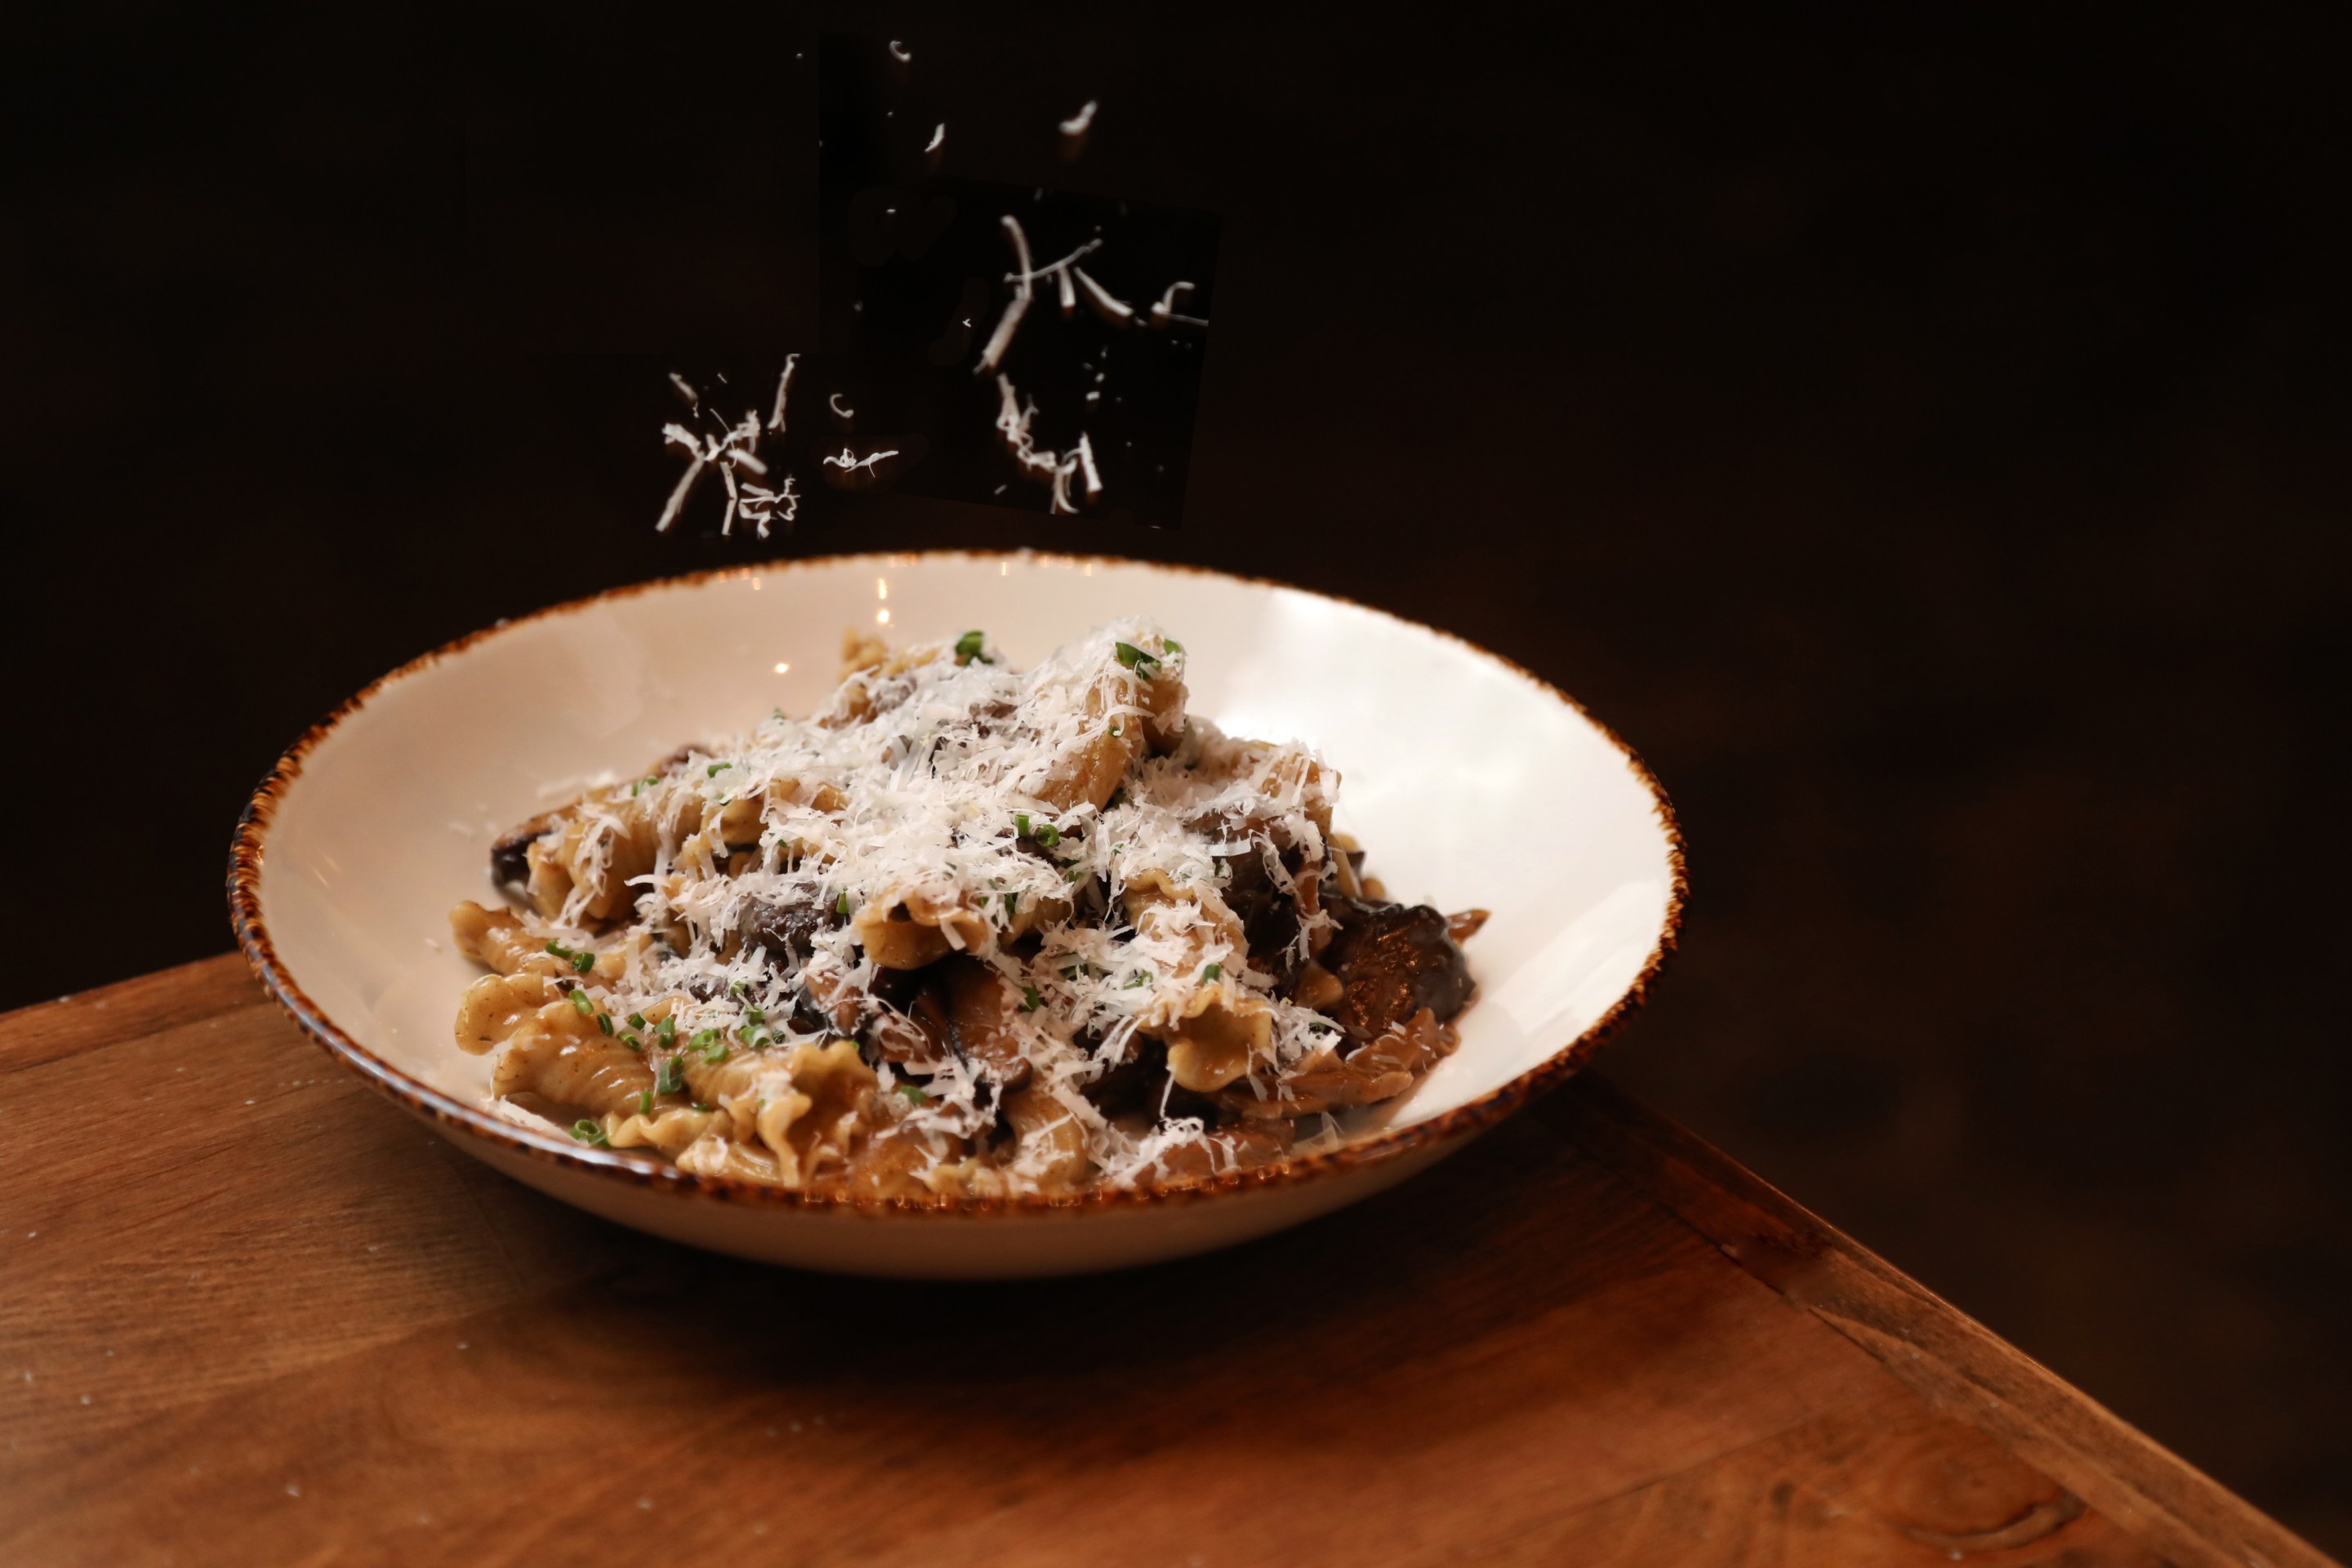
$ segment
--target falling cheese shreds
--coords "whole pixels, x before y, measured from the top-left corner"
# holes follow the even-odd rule
[[[1101,247],[1103,240],[1097,237],[1085,241],[1068,254],[1035,270],[1018,274],[1005,274],[1003,280],[1009,283],[1031,281],[1051,275],[1060,275],[1074,263]]]
[[[795,477],[787,473],[780,489],[774,489],[745,483],[740,510],[742,517],[755,524],[760,538],[769,538],[772,523],[780,521],[789,528],[796,520],[799,500]]]
[[[755,408],[717,435],[703,436],[675,421],[663,426],[664,442],[688,455],[688,464],[674,488],[655,526],[657,532],[667,532],[675,523],[705,470],[718,466],[727,491],[727,504],[721,520],[721,536],[730,536],[738,515],[757,522],[763,539],[775,517],[774,503],[793,492],[790,475],[781,491],[760,486],[758,510],[746,503],[751,490],[738,480],[739,472],[765,479],[771,471],[769,463],[757,453],[763,425]],[[789,357],[777,395],[772,426],[780,428],[793,368],[798,355]],[[674,372],[670,378],[677,389],[693,403],[696,417],[709,417],[692,386]],[[796,505],[784,515],[787,522],[796,511]]]
[[[774,433],[783,433],[786,428],[787,402],[792,381],[800,355],[796,353],[787,354],[779,382],[772,409],[766,428]]]
[[[845,447],[838,456],[829,455],[821,459],[825,466],[839,468],[845,472],[865,468],[870,471],[881,461],[900,455],[897,449],[878,450],[860,458],[852,447]]]
[[[705,460],[698,454],[691,460],[672,491],[656,525],[656,532],[666,532],[673,525],[706,466]]]
[[[1124,326],[1132,321],[1134,314],[1132,307],[1114,296],[1082,268],[1074,266],[1071,269],[1087,300],[1098,313],[1114,325]]]
[[[1031,258],[1026,235],[1017,219],[1007,214],[1001,220],[1011,239],[1016,260],[1014,291],[975,366],[975,374],[996,372],[1030,303],[1033,293]]]
[[[1192,292],[1196,287],[1189,281],[1179,280],[1171,284],[1160,299],[1150,307],[1147,314],[1148,323],[1156,328],[1164,328],[1175,324],[1203,328],[1208,324],[1205,319],[1178,313],[1174,307],[1180,296]]]

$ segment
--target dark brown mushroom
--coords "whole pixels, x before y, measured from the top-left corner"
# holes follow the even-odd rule
[[[1331,1014],[1354,1042],[1367,1042],[1405,1023],[1425,1007],[1440,1024],[1452,1020],[1467,1005],[1475,988],[1461,949],[1449,936],[1447,918],[1433,907],[1382,904],[1359,900],[1337,900],[1332,912],[1339,927],[1319,961],[1339,978],[1343,991]]]
[[[494,842],[490,853],[490,868],[494,884],[502,887],[527,888],[531,874],[527,853],[530,846],[554,829],[552,813],[539,816],[510,830]]]

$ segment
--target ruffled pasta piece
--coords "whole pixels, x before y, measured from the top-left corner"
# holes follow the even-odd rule
[[[1171,1075],[1179,1086],[1202,1093],[1219,1091],[1249,1071],[1252,1063],[1272,1048],[1274,1008],[1268,999],[1237,982],[1245,952],[1242,924],[1213,890],[1206,888],[1179,889],[1157,870],[1146,872],[1127,885],[1123,900],[1140,941],[1175,943],[1184,955],[1178,973],[1187,978],[1164,984],[1140,1015],[1138,1028],[1165,1043]],[[1223,972],[1215,981],[1201,980],[1213,963]]]
[[[1192,773],[1200,785],[1247,784],[1262,801],[1261,811],[1296,809],[1304,812],[1325,839],[1331,837],[1330,813],[1340,778],[1337,771],[1303,746],[1229,737],[1203,723],[1193,728],[1202,734]]]
[[[604,1115],[601,1123],[609,1145],[614,1148],[651,1148],[674,1160],[723,1120],[721,1112],[684,1107],[658,1109],[649,1114],[636,1111]]]
[[[1012,1166],[1032,1190],[1048,1194],[1070,1193],[1085,1186],[1093,1168],[1086,1127],[1074,1110],[1043,1089],[1029,1087],[1013,1090],[1004,1097],[1004,1115],[1017,1138]]]
[[[719,1116],[688,1150],[705,1173],[740,1173],[750,1168],[768,1173],[752,1177],[795,1188],[811,1187],[827,1169],[846,1166],[877,1086],[876,1075],[861,1061],[856,1043],[843,1039],[825,1046],[802,1044],[790,1048],[780,1060],[748,1055],[733,1059],[718,1072],[690,1065],[688,1079],[699,1093],[719,1093]],[[722,1172],[716,1142],[754,1153],[748,1164],[729,1152]]]
[[[1171,1015],[1150,1030],[1165,1043],[1171,1077],[1182,1088],[1204,1094],[1223,1089],[1249,1072],[1252,1063],[1268,1053],[1273,1040],[1273,1008],[1264,996],[1223,981],[1196,988],[1170,1005]]]
[[[551,977],[538,972],[483,975],[471,984],[462,995],[454,1026],[455,1042],[469,1054],[481,1055],[504,1043],[550,1003],[560,1001],[562,994]]]
[[[1279,1121],[1203,1132],[1193,1139],[1174,1142],[1157,1152],[1138,1174],[1144,1179],[1162,1185],[1179,1185],[1202,1182],[1274,1163],[1289,1152],[1296,1133],[1291,1122]]]
[[[700,1137],[676,1156],[676,1163],[682,1169],[697,1174],[741,1180],[768,1185],[789,1186],[798,1184],[786,1179],[779,1162],[767,1149],[733,1141],[714,1131]]]
[[[1329,1047],[1317,1052],[1280,1077],[1274,1096],[1263,1100],[1238,1090],[1221,1096],[1221,1104],[1252,1120],[1286,1119],[1383,1101],[1405,1092],[1433,1066],[1454,1049],[1458,1038],[1451,1026],[1439,1023],[1432,1010],[1425,1007],[1405,1022],[1380,1035],[1344,1058]]]
[[[679,842],[673,859],[681,871],[697,878],[740,874],[761,861],[762,847],[772,827],[782,827],[792,807],[799,806],[825,816],[840,812],[846,800],[833,784],[785,776],[730,797],[703,814],[700,827]],[[796,837],[785,837],[783,847],[788,860],[809,852],[810,845]]]
[[[845,631],[842,647],[842,683],[830,707],[816,721],[830,729],[866,721],[903,702],[912,688],[901,679],[907,672],[939,658],[944,650],[934,644],[894,650],[879,637],[853,628]]]
[[[549,952],[547,936],[531,931],[520,915],[504,908],[493,910],[470,900],[458,904],[449,915],[453,936],[461,952],[502,974],[531,973],[555,977],[575,977],[582,973],[573,962]],[[588,973],[605,984],[617,984],[627,968],[626,948],[598,952]]]
[[[501,1096],[530,1095],[562,1107],[581,1109],[598,1116],[626,1111],[637,1104],[641,1094],[654,1088],[654,1073],[638,1055],[602,1033],[565,998],[540,1007],[514,1031],[494,1068],[493,1091]]]
[[[940,1163],[920,1173],[918,1179],[926,1192],[937,1197],[1003,1198],[1015,1190],[1005,1172],[981,1155],[968,1155],[958,1160]]]
[[[1083,710],[1088,728],[1084,737],[1057,755],[1034,793],[1036,799],[1060,812],[1080,805],[1103,807],[1146,750],[1166,752],[1184,732],[1187,693],[1177,665],[1156,661],[1149,679],[1111,659],[1087,689]],[[1175,658],[1161,647],[1158,651],[1166,658]]]
[[[593,792],[552,816],[552,831],[532,842],[527,853],[529,900],[542,918],[603,922],[633,910],[639,892],[631,880],[653,871],[667,832],[691,832],[699,820],[665,824],[665,808],[655,796],[633,797],[624,789],[613,787]],[[681,794],[666,809],[698,820],[701,803],[693,795]]]
[[[850,1156],[843,1176],[843,1189],[854,1196],[894,1200],[924,1199],[936,1195],[934,1187],[924,1181],[924,1174],[963,1152],[960,1141],[953,1142],[933,1131],[901,1122],[882,1129],[862,1142]]]
[[[992,950],[996,935],[985,918],[957,895],[918,890],[901,894],[887,894],[868,900],[851,917],[851,927],[867,957],[879,968],[902,971],[923,968],[956,951],[979,952]]]

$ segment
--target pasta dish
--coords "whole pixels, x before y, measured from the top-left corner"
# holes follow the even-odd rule
[[[584,1143],[656,1155],[688,1171],[807,1191],[893,1199],[1070,1195],[1098,1187],[1196,1184],[1339,1140],[1338,1113],[1399,1097],[1454,1047],[1454,1022],[1475,989],[1460,945],[1486,917],[1391,901],[1330,816],[1338,775],[1305,746],[1235,739],[1186,712],[1185,648],[1147,621],[1129,618],[1087,634],[1029,671],[1013,670],[982,633],[897,650],[859,633],[845,638],[844,680],[824,710],[803,720],[777,712],[735,741],[682,749],[640,775],[601,781],[497,841],[490,870],[509,901],[459,903],[451,919],[460,949],[490,970],[463,993],[454,1031],[464,1050],[493,1054],[493,1108],[517,1120],[551,1121]]]

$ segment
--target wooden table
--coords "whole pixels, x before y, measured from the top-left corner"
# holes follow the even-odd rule
[[[593,1221],[492,1173],[363,1089],[274,1011],[232,955],[0,1017],[0,1100],[9,1130],[0,1212],[0,1564],[784,1563],[1167,1564],[1680,1563],[2318,1564],[2319,1554],[1718,1153],[1590,1075],[1406,1186],[1330,1219],[1222,1256],[1107,1278],[1012,1286],[914,1286],[809,1277],[693,1253]]]

